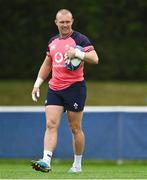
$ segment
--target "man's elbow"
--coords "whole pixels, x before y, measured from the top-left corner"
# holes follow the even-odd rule
[[[93,62],[94,64],[98,64],[99,62],[99,58],[96,52],[94,50]]]
[[[99,58],[97,57],[95,58],[94,59],[94,64],[98,64],[99,62]]]

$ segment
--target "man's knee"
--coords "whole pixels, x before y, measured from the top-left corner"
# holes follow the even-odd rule
[[[46,126],[47,129],[53,129],[51,130],[56,129],[57,129],[57,122],[55,120],[51,119],[47,121]]]
[[[76,125],[71,126],[73,125],[70,126],[72,133],[73,134],[75,135],[81,132],[82,131],[80,127]]]

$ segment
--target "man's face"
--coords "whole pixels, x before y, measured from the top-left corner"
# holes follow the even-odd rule
[[[71,33],[72,29],[73,19],[71,14],[69,13],[64,14],[60,13],[58,13],[56,17],[56,18],[55,22],[58,28],[59,32],[62,37],[64,37]]]

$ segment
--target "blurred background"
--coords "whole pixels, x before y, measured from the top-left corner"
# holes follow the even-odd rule
[[[43,133],[41,128],[45,128],[45,119],[43,126],[40,119],[44,119],[44,113],[39,115],[32,108],[33,114],[22,113],[22,115],[16,113],[17,107],[12,114],[4,112],[2,106],[18,106],[39,105],[43,106],[47,90],[47,81],[41,88],[41,97],[36,105],[31,101],[31,91],[39,69],[44,59],[49,39],[58,32],[54,22],[55,16],[57,11],[62,8],[67,8],[73,13],[74,19],[74,24],[73,29],[87,35],[98,53],[100,61],[98,65],[93,65],[85,64],[85,78],[87,81],[88,91],[88,95],[86,103],[87,106],[147,106],[147,100],[147,38],[146,34],[147,30],[146,16],[147,8],[147,0],[75,0],[71,1],[67,0],[54,1],[48,0],[0,0],[0,72],[0,98],[1,114],[0,118],[1,126],[0,132],[2,137],[11,143],[15,139],[16,145],[12,144],[12,154],[4,153],[8,150],[3,140],[1,142],[0,156],[5,157],[25,157],[40,156],[41,152]],[[123,158],[130,159],[143,159],[147,158],[146,126],[147,112],[145,108],[138,114],[139,111],[133,110],[134,114],[128,110],[127,113],[122,109],[111,110],[108,108],[105,113],[99,110],[95,113],[91,115],[85,115],[99,123],[94,127],[88,128],[88,120],[83,121],[87,137],[93,132],[93,136],[98,137],[97,141],[92,142],[91,138],[87,143],[94,142],[99,150],[95,152],[94,158],[103,159],[119,159]],[[31,126],[36,134],[39,130],[38,136],[32,136],[25,141],[21,147],[21,139],[17,136],[17,131],[25,138],[32,132]],[[25,151],[24,148],[29,146],[33,141],[36,152],[32,150]],[[12,133],[9,135],[5,133],[8,127]],[[66,155],[66,151],[59,152],[59,158],[62,153]],[[41,144],[37,152],[37,143]],[[27,119],[31,123],[28,128]],[[57,152],[62,149],[57,147]],[[21,131],[23,127],[26,131]],[[88,148],[87,153],[91,152]],[[87,157],[91,157],[89,153]],[[22,154],[23,152],[28,154]]]
[[[86,78],[92,80],[122,80],[143,81],[147,80],[147,67],[146,63],[147,55],[146,51],[147,47],[146,39],[147,25],[146,21],[147,1],[145,0],[113,0],[109,1],[103,0],[95,1],[97,0],[75,0],[71,3],[67,0],[62,0],[57,3],[57,2],[49,0],[14,0],[10,1],[6,0],[0,0],[0,10],[1,14],[0,19],[1,24],[0,29],[0,45],[1,49],[0,74],[1,79],[31,79],[35,78],[39,68],[45,56],[48,40],[57,33],[57,29],[54,23],[56,12],[61,8],[67,8],[71,10],[75,20],[74,25],[74,29],[87,35],[94,45],[99,55],[100,61],[99,66],[86,66]]]
[[[147,4],[147,0],[113,0],[109,1],[103,0],[79,0],[81,1],[75,0],[72,3],[67,0],[62,0],[57,3],[57,2],[49,0],[14,0],[10,1],[6,0],[0,0],[0,24],[0,55],[1,53],[0,62],[0,105],[34,105],[30,98],[30,94],[39,69],[45,57],[48,41],[51,37],[57,33],[57,29],[54,23],[55,16],[57,11],[62,8],[67,8],[72,11],[75,20],[73,28],[88,36],[98,53],[100,61],[98,65],[85,64],[85,79],[92,84],[88,85],[90,97],[94,93],[90,93],[96,90],[99,101],[93,96],[88,98],[87,105],[146,105],[147,101],[146,92],[147,87],[145,82],[147,79],[147,62],[146,64],[147,55],[146,51],[147,47],[147,35],[146,37],[147,27],[146,18]],[[41,91],[46,95],[47,86]],[[44,102],[41,98],[40,105]],[[97,82],[97,85],[92,83],[93,81]],[[122,97],[125,92],[126,98]]]

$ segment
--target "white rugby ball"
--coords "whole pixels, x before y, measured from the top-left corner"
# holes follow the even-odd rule
[[[78,69],[82,62],[82,60],[78,58],[75,58],[71,59],[67,58],[66,60],[65,58],[65,64],[67,69],[71,71],[73,71],[77,69]],[[77,46],[74,48],[77,48],[81,50],[82,52],[83,50],[84,49],[80,46]]]

